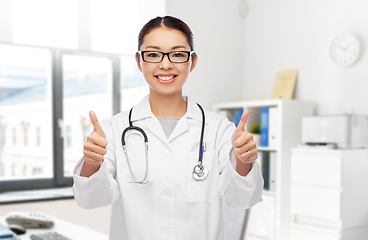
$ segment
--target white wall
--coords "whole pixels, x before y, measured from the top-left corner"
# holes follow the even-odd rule
[[[316,105],[316,114],[340,114],[347,113],[368,114],[368,108],[366,104],[368,100],[368,55],[366,48],[368,37],[368,2],[364,0],[326,0],[322,1],[316,0],[305,1],[285,0],[272,1],[268,0],[260,0],[256,1],[247,1],[249,6],[249,14],[245,20],[244,33],[244,71],[243,90],[245,94],[241,98],[245,100],[264,99],[271,97],[275,79],[278,71],[290,69],[298,69],[298,76],[295,99],[313,101]],[[343,68],[334,64],[330,58],[329,53],[330,42],[338,35],[346,32],[355,34],[360,38],[363,49],[363,54],[357,63],[348,68]]]
[[[189,25],[194,35],[194,46],[199,58],[196,69],[190,74],[187,82],[184,88],[184,93],[192,97],[201,104],[206,109],[211,110],[214,103],[239,100],[243,96],[241,92],[244,80],[242,68],[244,64],[243,50],[244,42],[243,36],[244,28],[244,19],[240,16],[239,11],[240,0],[189,0],[185,1],[173,0],[166,0],[166,14],[180,18]]]

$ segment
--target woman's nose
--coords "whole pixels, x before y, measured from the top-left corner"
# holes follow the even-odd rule
[[[169,60],[168,55],[165,55],[163,59],[160,64],[160,68],[165,69],[170,69],[172,68],[172,64]]]

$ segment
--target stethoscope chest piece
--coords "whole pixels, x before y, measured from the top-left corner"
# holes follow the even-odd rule
[[[209,172],[207,168],[205,166],[201,165],[196,165],[193,170],[192,175],[195,180],[202,180],[206,178]]]

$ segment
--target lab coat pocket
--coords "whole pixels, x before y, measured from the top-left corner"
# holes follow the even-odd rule
[[[208,170],[208,174],[206,178],[199,180],[194,179],[192,173],[194,168],[198,163],[198,152],[191,153],[188,161],[187,170],[187,194],[193,201],[198,202],[209,203],[214,200],[218,193],[217,189],[218,181],[218,159],[215,151],[206,151],[203,155],[203,164]]]
[[[139,132],[132,131],[127,133],[126,140],[126,147],[127,153],[122,152],[123,157],[122,166],[125,178],[127,182],[132,183],[147,183],[153,180],[149,171],[148,163],[149,159],[148,152],[146,155],[146,146],[143,138]]]

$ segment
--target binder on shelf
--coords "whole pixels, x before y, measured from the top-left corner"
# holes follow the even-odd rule
[[[271,107],[269,108],[268,119],[268,147],[273,148],[277,148],[277,135],[278,113],[278,109],[275,107]]]
[[[234,113],[232,121],[235,125],[236,127],[237,125],[238,113],[240,113],[236,110]]]
[[[261,117],[260,115],[261,121],[261,144],[259,144],[263,147],[268,147],[269,135],[269,109],[268,107],[265,107],[261,108]]]
[[[238,109],[240,110],[235,111],[233,119],[233,121],[236,127],[237,127],[239,123],[244,110],[242,109]]]

